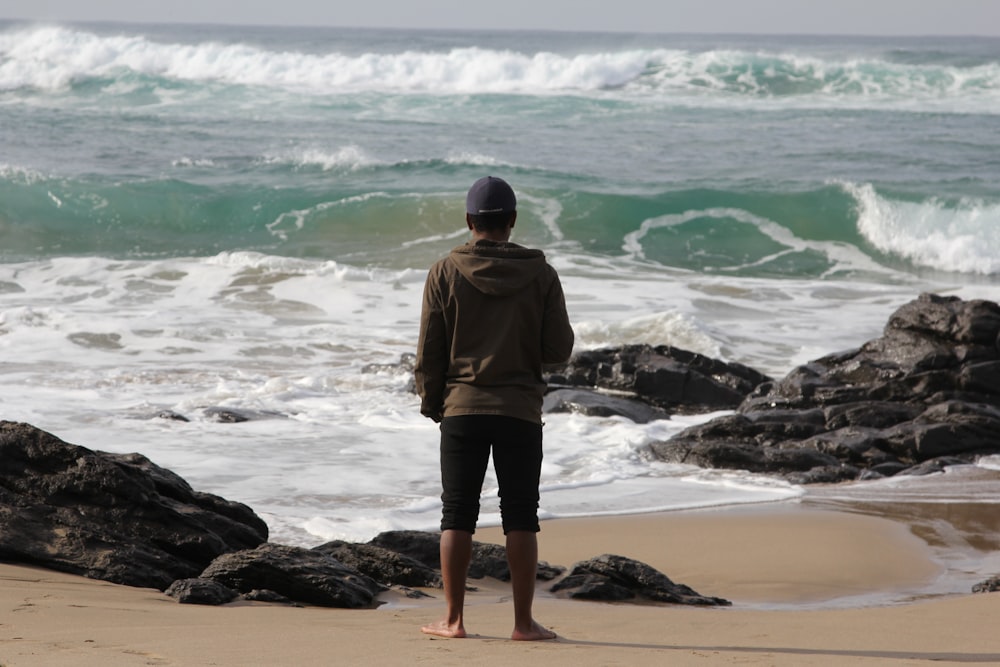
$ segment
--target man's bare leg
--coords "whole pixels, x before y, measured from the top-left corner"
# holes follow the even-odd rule
[[[506,544],[507,558],[511,574],[515,621],[511,638],[517,640],[544,640],[556,638],[556,634],[534,621],[532,614],[533,599],[535,590],[538,553],[536,532],[530,531],[511,531],[507,533]]]
[[[441,535],[440,548],[441,569],[447,608],[445,617],[437,622],[421,627],[422,633],[451,638],[463,638],[467,636],[464,626],[464,603],[467,575],[471,559],[472,543],[472,533],[461,530],[444,530]]]

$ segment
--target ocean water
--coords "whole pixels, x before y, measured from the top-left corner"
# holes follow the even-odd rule
[[[0,419],[25,421],[93,450],[140,452],[204,490],[247,503],[265,518],[276,541],[310,546],[332,539],[365,540],[386,529],[438,526],[437,426],[420,416],[406,376],[391,366],[415,348],[422,284],[429,264],[466,239],[462,207],[467,186],[485,173],[504,177],[516,188],[521,206],[514,241],[543,249],[562,277],[579,350],[627,343],[671,344],[782,376],[798,364],[876,338],[893,310],[924,291],[1000,299],[1000,39],[906,39],[397,31],[201,26],[80,24],[47,25],[0,22]],[[653,462],[646,446],[712,414],[635,424],[623,419],[552,414],[546,418],[542,516],[587,516],[801,499],[811,491],[766,477]],[[918,480],[839,486],[834,493],[876,502],[944,502],[963,490],[964,474],[976,478],[975,502],[1000,502],[996,457],[929,483]],[[483,523],[497,523],[494,480],[484,491]],[[251,422],[219,423],[218,408],[250,413]]]

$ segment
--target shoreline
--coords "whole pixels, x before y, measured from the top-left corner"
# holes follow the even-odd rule
[[[922,594],[948,573],[934,546],[916,535],[909,523],[806,503],[784,503],[619,517],[545,520],[539,539],[541,560],[570,567],[575,562],[610,551],[644,561],[700,593],[732,599],[733,607],[708,609],[687,606],[588,602],[557,598],[541,583],[536,598],[536,618],[560,634],[556,641],[531,643],[509,641],[511,614],[508,585],[492,580],[471,580],[466,622],[471,639],[445,640],[420,634],[418,627],[437,618],[443,606],[440,590],[425,590],[434,598],[414,600],[390,591],[380,609],[359,611],[240,602],[220,607],[183,606],[156,590],[132,588],[20,565],[0,564],[0,665],[7,667],[70,664],[80,667],[127,665],[312,665],[351,664],[408,665],[427,660],[443,665],[500,664],[520,660],[556,665],[764,664],[778,665],[915,664],[925,661],[947,664],[1000,663],[1000,641],[994,629],[1000,594]],[[500,529],[484,528],[475,534],[478,541],[503,541]]]
[[[701,594],[728,598],[736,607],[754,609],[792,609],[869,607],[895,604],[923,597],[923,591],[949,573],[932,546],[914,534],[908,525],[881,517],[825,508],[801,500],[609,517],[569,519],[542,522],[539,538],[539,559],[571,568],[574,562],[610,552],[645,562],[679,583],[689,585]],[[492,527],[478,530],[475,539],[503,544],[502,529]]]

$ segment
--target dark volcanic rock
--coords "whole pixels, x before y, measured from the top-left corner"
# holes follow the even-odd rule
[[[65,443],[54,436],[28,424],[0,421],[0,560],[25,563],[127,585],[165,589],[175,580],[196,577],[217,556],[232,551],[254,547],[267,540],[267,525],[247,506],[193,490],[182,478],[137,454],[108,454]]]
[[[734,408],[758,385],[771,379],[766,376],[741,364],[727,363],[692,352],[669,346],[629,345],[620,347],[585,351],[576,355],[564,366],[552,370],[548,377],[549,384],[573,387],[588,387],[623,392],[656,407],[689,413]]]
[[[492,577],[505,582],[511,580],[511,574],[507,560],[505,547],[497,544],[474,542],[473,547],[472,560],[470,566],[470,577],[479,578],[486,576]],[[542,581],[549,581],[559,576],[565,572],[565,568],[560,566],[554,566],[544,561],[538,561],[536,572],[536,579]]]
[[[250,416],[239,411],[225,408],[211,407],[204,410],[205,415],[214,421],[225,423],[243,423],[251,420]]]
[[[395,585],[425,587],[442,587],[440,576],[434,569],[422,562],[398,552],[370,544],[359,544],[341,541],[333,541],[313,548],[331,557],[384,585]]]
[[[479,579],[488,576],[503,581],[510,581],[511,577],[506,558],[506,549],[501,545],[481,543],[474,541],[470,566],[470,577]]]
[[[319,551],[267,543],[253,549],[226,554],[216,559],[201,573],[202,578],[211,579],[241,593],[262,589],[273,591],[293,601],[329,607],[350,608],[369,608],[375,606],[375,596],[385,588],[379,583]]]
[[[550,590],[554,592],[568,592],[568,596],[575,599],[610,601],[632,600],[637,598],[650,601],[690,605],[725,606],[732,603],[721,598],[702,596],[687,586],[675,583],[662,573],[642,562],[616,555],[605,554],[576,564],[565,578],[555,583]]]
[[[368,544],[384,548],[404,555],[422,563],[436,570],[440,570],[440,534],[421,531],[386,531],[376,536]],[[506,558],[506,551],[503,546],[474,541],[468,577],[478,579],[488,576],[504,581],[510,581],[510,573]],[[543,581],[551,580],[563,573],[566,569],[542,561],[538,563],[536,578]]]
[[[972,593],[988,593],[1000,591],[1000,576],[996,576],[975,585],[972,589]]]
[[[372,363],[364,365],[361,369],[362,373],[370,374],[379,373],[385,373],[397,375],[410,375],[414,372],[416,361],[416,355],[412,353],[402,353],[398,363]]]
[[[262,602],[287,605],[299,607],[300,605],[287,597],[269,589],[254,589],[243,594],[243,599],[250,601]]]
[[[190,422],[190,419],[183,415],[172,410],[166,409],[156,413],[155,418],[173,421],[186,422]]]
[[[220,407],[208,407],[203,410],[204,415],[208,418],[213,421],[224,423],[240,423],[257,420],[280,418],[286,418],[284,414],[274,411],[248,410],[244,409],[240,410]]]
[[[184,604],[221,605],[231,601],[239,596],[237,592],[213,580],[201,578],[190,578],[176,581],[166,589],[165,594]]]
[[[925,294],[896,310],[886,325],[883,336],[853,350],[827,356],[799,367],[779,381],[762,383],[740,405],[736,413],[687,429],[668,441],[651,444],[652,453],[662,460],[783,475],[797,483],[830,482],[899,474],[924,474],[1000,451],[1000,305]]]
[[[412,353],[403,353],[398,363],[374,363],[365,365],[361,369],[361,373],[372,374],[380,373],[394,375],[404,375],[408,377],[408,382],[405,390],[410,393],[416,393],[416,384],[413,375],[416,359],[416,355]]]
[[[440,534],[431,532],[408,530],[388,531],[380,533],[367,543],[371,545],[381,547],[402,554],[426,565],[433,569],[440,569]]]
[[[405,586],[395,586],[391,588],[404,596],[411,599],[428,599],[434,597],[420,590],[413,589]]]

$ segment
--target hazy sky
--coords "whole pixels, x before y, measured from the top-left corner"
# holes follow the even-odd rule
[[[0,18],[56,20],[105,20],[135,22],[198,22],[251,24],[434,28],[595,30],[659,32],[718,32],[907,35],[940,34],[1000,35],[1000,0],[496,0],[489,2],[470,0],[173,0],[151,3],[140,0],[4,0],[0,5]]]

